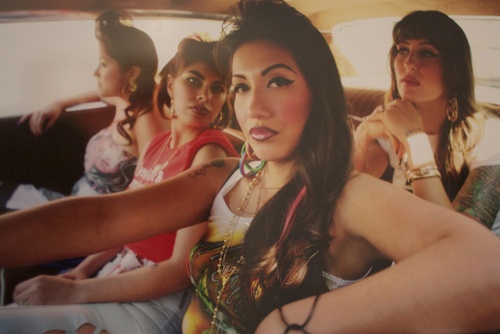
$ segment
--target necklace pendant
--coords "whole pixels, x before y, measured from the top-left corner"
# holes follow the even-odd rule
[[[221,290],[225,290],[224,289],[226,285],[229,280],[230,276],[228,275],[224,275],[220,278],[222,278],[222,285]]]

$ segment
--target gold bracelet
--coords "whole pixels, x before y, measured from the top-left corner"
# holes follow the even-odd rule
[[[405,175],[409,183],[412,183],[412,181],[420,179],[428,178],[437,177],[441,178],[441,175],[439,171],[437,166],[423,166],[425,167],[418,168],[408,171],[407,171]]]

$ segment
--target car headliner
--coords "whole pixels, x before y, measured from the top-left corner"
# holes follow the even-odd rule
[[[425,9],[433,9],[440,10],[450,15],[500,15],[500,0],[287,0],[290,4],[309,17],[319,29],[329,30],[337,23],[353,20],[385,16],[401,16],[412,10]],[[125,9],[136,17],[149,13],[154,13],[162,15],[222,16],[227,14],[231,5],[237,0],[96,0],[2,0],[0,3],[0,11],[5,19],[9,14],[13,17],[29,15],[28,11],[64,11],[67,16],[91,14],[93,16],[105,9],[114,7]]]

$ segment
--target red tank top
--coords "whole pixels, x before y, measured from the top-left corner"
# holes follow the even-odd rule
[[[134,178],[128,189],[132,189],[159,182],[174,176],[182,172],[190,167],[196,154],[201,147],[210,144],[215,144],[224,149],[227,155],[237,157],[238,155],[231,143],[221,130],[208,129],[189,142],[175,149],[170,149],[171,132],[158,133],[151,141],[146,150],[142,164],[138,165],[135,171]],[[176,232],[171,232],[130,244],[125,246],[141,257],[146,258],[154,262],[161,262],[170,258],[172,254],[175,241]]]

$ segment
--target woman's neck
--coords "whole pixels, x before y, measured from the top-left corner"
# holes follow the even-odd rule
[[[263,188],[272,189],[280,189],[290,180],[294,170],[295,166],[295,162],[289,162],[283,163],[270,161],[272,162],[267,162],[265,167],[262,173],[261,178],[260,186]]]
[[[115,97],[110,97],[106,99],[106,102],[114,106],[115,106],[115,114],[113,122],[114,121],[120,121],[124,119],[125,119],[125,110],[129,105],[130,104],[128,100],[123,99],[122,97],[114,96]]]

